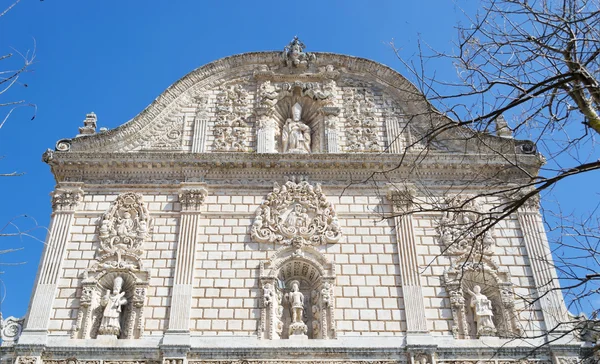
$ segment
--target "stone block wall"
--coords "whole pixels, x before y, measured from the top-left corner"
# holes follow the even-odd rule
[[[255,336],[260,319],[261,291],[259,284],[259,264],[269,259],[281,245],[252,243],[250,232],[256,210],[273,187],[208,186],[209,193],[199,211],[191,311],[189,327],[192,332],[203,335],[234,335]],[[369,335],[404,335],[407,329],[405,307],[402,293],[397,236],[393,219],[382,219],[382,214],[392,211],[388,201],[371,189],[323,186],[323,190],[337,213],[344,236],[341,242],[318,247],[319,251],[336,264],[335,315],[338,336]],[[99,219],[120,193],[134,190],[142,194],[153,221],[153,230],[150,240],[144,243],[143,264],[151,275],[144,313],[145,335],[161,335],[168,329],[181,206],[175,189],[162,189],[160,193],[153,189],[112,189],[91,187],[86,189],[83,201],[76,210],[55,298],[49,328],[51,334],[68,335],[76,322],[81,294],[82,273],[92,264],[99,244],[97,228]],[[449,297],[442,282],[443,271],[449,266],[449,259],[442,256],[436,227],[439,216],[414,215],[414,234],[428,329],[433,335],[451,335],[452,317]],[[539,307],[532,310],[519,297],[530,297],[535,289],[520,228],[516,219],[508,219],[496,231],[496,256],[500,263],[510,271],[521,323],[528,333],[535,334],[543,331],[543,320]]]

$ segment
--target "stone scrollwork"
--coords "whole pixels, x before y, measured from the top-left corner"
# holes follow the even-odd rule
[[[322,245],[328,243],[336,243],[341,239],[342,234],[336,214],[331,203],[327,201],[319,184],[314,186],[305,181],[298,183],[289,181],[280,187],[276,182],[273,190],[257,210],[254,222],[251,228],[251,236],[254,241],[262,243],[274,243],[299,247],[310,245]]]
[[[247,151],[247,131],[248,125],[245,121],[249,114],[249,105],[248,92],[240,85],[222,86],[217,96],[216,111],[216,119],[214,129],[214,135],[215,137],[213,149],[220,152],[243,152]]]
[[[142,243],[149,237],[152,221],[150,218],[149,213],[143,201],[143,195],[136,193],[125,193],[118,196],[107,212],[101,217],[99,229],[100,246],[99,253],[111,255],[130,254],[138,256],[142,254]]]
[[[493,233],[489,225],[491,217],[489,213],[484,212],[480,202],[471,196],[466,195],[464,196],[457,196],[447,199],[445,212],[439,222],[438,231],[440,237],[440,241],[443,246],[445,254],[453,256],[462,256],[467,255],[472,257],[493,255],[495,246],[495,241]]]
[[[2,342],[2,346],[11,346],[17,343],[23,329],[24,319],[19,319],[11,316],[3,320],[1,313],[0,314],[0,338]]]
[[[379,152],[383,150],[382,143],[379,138],[377,129],[378,125],[375,113],[376,107],[374,96],[370,90],[365,90],[347,89],[344,93],[344,99],[346,124],[347,150],[351,152]]]

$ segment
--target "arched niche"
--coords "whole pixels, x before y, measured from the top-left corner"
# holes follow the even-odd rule
[[[327,152],[329,144],[334,142],[333,138],[328,138],[328,130],[335,129],[334,116],[339,113],[339,109],[333,106],[336,89],[335,80],[322,80],[311,82],[298,81],[273,83],[269,80],[262,80],[258,85],[256,114],[257,118],[257,152],[262,153],[322,153]],[[301,120],[302,127],[307,126],[310,130],[310,150],[294,150],[294,148],[286,149],[283,139],[286,132],[286,127],[288,120],[297,120]],[[300,110],[299,117],[295,117],[294,110],[297,106]]]
[[[149,272],[142,267],[139,258],[128,254],[123,254],[120,258],[112,257],[96,264],[84,271],[77,323],[72,333],[72,338],[86,339],[95,338],[104,333],[100,329],[104,315],[106,305],[102,298],[113,291],[115,280],[119,277],[122,281],[120,292],[126,303],[120,307],[119,317],[120,331],[115,336],[120,339],[130,339],[139,338],[143,335],[144,327],[144,320],[143,313],[146,295],[150,277]]]
[[[464,339],[472,339],[484,336],[494,336],[510,338],[521,334],[521,329],[518,324],[518,318],[515,308],[513,285],[511,281],[510,273],[505,269],[500,268],[491,258],[479,256],[473,262],[457,261],[448,269],[444,273],[444,283],[450,299],[453,321],[452,332],[455,338]],[[479,329],[475,317],[476,299],[472,298],[477,285],[480,289],[480,293],[488,299],[491,305],[493,328]]]
[[[298,282],[300,291],[304,297],[303,322],[306,326],[305,335],[310,339],[336,339],[336,332],[334,316],[335,301],[334,296],[335,272],[335,264],[329,261],[319,252],[311,247],[295,248],[291,246],[286,246],[277,251],[269,261],[261,262],[259,283],[262,290],[261,311],[261,319],[258,332],[259,338],[270,339],[287,339],[297,337],[289,331],[292,324],[292,309],[290,300],[285,298],[291,294],[291,287],[293,282]]]

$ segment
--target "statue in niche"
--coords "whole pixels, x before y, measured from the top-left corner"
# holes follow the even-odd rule
[[[307,325],[303,322],[304,306],[304,295],[300,292],[299,287],[299,282],[295,280],[291,282],[291,291],[285,295],[285,299],[290,307],[290,313],[291,321],[289,327],[289,337],[291,338],[295,336],[300,337],[306,337],[307,331],[308,330]]]
[[[121,332],[121,326],[120,321],[122,310],[122,306],[127,303],[127,299],[124,297],[125,293],[122,289],[123,281],[123,277],[118,276],[114,279],[112,293],[108,289],[105,295],[102,299],[101,303],[104,308],[102,320],[98,333],[101,335],[112,335],[119,336]]]
[[[288,118],[283,128],[282,135],[283,153],[311,153],[311,138],[310,134],[311,132],[310,127],[301,120],[302,106],[297,102],[292,108],[292,118]]]
[[[491,302],[488,297],[481,293],[481,288],[479,285],[475,285],[472,292],[469,288],[467,291],[471,296],[470,306],[472,307],[474,314],[474,320],[477,326],[477,336],[490,336],[495,334],[496,329],[492,319],[493,315],[492,306]]]
[[[288,215],[286,219],[285,224],[289,227],[302,228],[306,228],[310,221],[310,219],[307,213],[307,209],[303,207],[303,206],[299,204],[295,204],[293,209]]]

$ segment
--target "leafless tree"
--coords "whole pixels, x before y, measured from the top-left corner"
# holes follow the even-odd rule
[[[443,248],[442,254],[455,249],[466,240],[483,242],[471,246],[466,263],[483,259],[486,236],[498,225],[514,217],[520,208],[545,195],[557,184],[566,178],[600,169],[600,162],[595,150],[595,141],[600,133],[600,2],[596,0],[484,0],[477,15],[463,11],[466,22],[457,26],[458,37],[451,52],[439,52],[420,40],[418,55],[405,55],[401,47],[393,43],[392,47],[420,94],[413,95],[429,105],[426,111],[406,115],[406,130],[421,128],[420,136],[407,145],[398,168],[412,164],[418,175],[418,161],[423,160],[440,144],[460,135],[465,146],[473,145],[497,156],[521,171],[523,178],[508,184],[499,174],[492,175],[472,170],[473,186],[488,186],[485,192],[462,198],[439,198],[440,194],[421,189],[416,196],[427,196],[397,214],[435,213],[448,219],[463,214],[477,217],[453,222],[456,233],[451,236],[452,241]],[[571,312],[588,311],[586,316],[572,317],[547,329],[560,337],[575,332],[585,339],[596,341],[600,338],[599,309],[588,304],[600,300],[600,221],[597,209],[586,213],[584,218],[553,211],[545,211],[547,229],[558,239],[552,242],[554,260],[549,259],[559,273],[563,293]],[[516,142],[524,151],[546,157],[547,165],[535,171],[525,168],[509,150],[489,143],[488,134],[509,138],[530,140],[534,143]],[[456,78],[442,79],[431,66],[438,68],[451,64],[456,69]],[[486,200],[486,210],[474,209],[473,202]],[[543,297],[520,297],[532,304]],[[558,282],[547,282],[549,290],[556,289]],[[597,344],[587,355],[599,352]],[[372,179],[381,179],[381,173],[375,173]],[[456,195],[456,185],[447,188]]]
[[[28,87],[28,85],[20,81],[21,76],[28,72],[35,59],[35,39],[33,51],[24,53],[19,52],[13,48],[8,52],[0,55],[0,108],[3,112],[0,115],[0,130],[4,125],[16,109],[26,107],[33,109],[33,115],[31,118],[33,121],[37,109],[36,105],[21,99],[14,100],[9,96],[10,90],[17,86]],[[0,20],[21,1],[16,0],[0,13]],[[0,173],[0,176],[20,176],[19,172],[10,172],[8,173]]]

